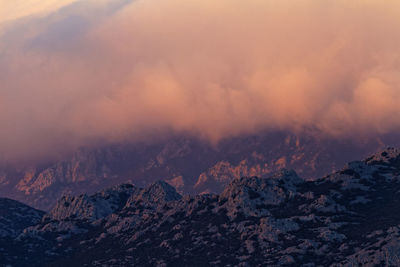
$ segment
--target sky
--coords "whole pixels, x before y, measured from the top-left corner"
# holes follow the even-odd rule
[[[310,131],[335,138],[366,138],[389,133],[397,133],[400,129],[400,0],[195,0],[188,1],[168,0],[0,0],[0,160],[11,161],[51,157],[55,154],[89,144],[134,141],[170,134],[189,134],[215,143],[224,138],[263,131],[283,130],[298,133]]]

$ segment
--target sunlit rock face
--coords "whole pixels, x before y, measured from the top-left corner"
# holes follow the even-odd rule
[[[163,180],[175,187],[180,194],[220,193],[231,180],[247,176],[266,177],[282,169],[294,169],[298,174],[306,179],[311,179],[324,175],[344,166],[346,162],[366,156],[372,151],[378,150],[383,144],[379,141],[370,141],[365,144],[356,144],[352,141],[338,141],[293,135],[282,133],[270,133],[260,136],[251,136],[227,139],[214,146],[196,139],[184,137],[143,144],[122,144],[98,148],[83,148],[76,152],[68,158],[51,163],[26,167],[0,168],[0,195],[16,199],[38,208],[45,210],[51,209],[57,200],[64,195],[92,194],[105,188],[124,183],[132,183],[138,186],[145,186],[158,180]]]
[[[307,181],[292,171],[284,169],[264,178],[254,177],[233,178],[220,194],[206,194],[182,197],[174,188],[165,182],[156,182],[142,188],[127,184],[110,188],[91,195],[70,196],[61,198],[48,214],[32,209],[13,201],[14,205],[2,205],[3,212],[24,212],[33,216],[23,225],[8,223],[8,243],[0,243],[2,262],[18,266],[39,266],[50,263],[62,266],[77,263],[94,266],[157,265],[200,266],[219,265],[252,266],[262,265],[325,266],[371,266],[375,265],[398,266],[400,217],[397,211],[400,205],[396,200],[400,191],[400,151],[390,148],[361,161],[350,162],[345,167],[322,178]],[[19,220],[21,216],[14,216],[8,221]]]

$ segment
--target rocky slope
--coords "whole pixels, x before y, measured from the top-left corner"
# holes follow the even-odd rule
[[[26,228],[30,226],[37,225],[41,220],[45,213],[41,211],[35,209],[14,200],[4,198],[0,198],[0,266],[3,266],[5,262],[10,261],[10,256],[8,251],[12,251],[15,257],[23,257],[23,254],[18,245],[14,246],[13,243],[16,237],[20,235],[24,230]],[[18,250],[18,256],[15,254]]]
[[[173,138],[162,142],[143,144],[123,144],[94,149],[80,149],[67,160],[22,168],[8,167],[0,168],[0,196],[16,199],[36,208],[48,210],[54,205],[56,200],[67,194],[75,195],[85,193],[91,194],[104,188],[123,183],[132,183],[142,187],[161,179],[174,186],[180,194],[220,193],[231,180],[245,176],[256,176],[263,177],[283,168],[294,169],[301,177],[314,178],[329,173],[347,162],[364,156],[382,146],[381,141],[369,142],[367,146],[354,145],[351,141],[338,141],[298,136],[280,132],[262,135],[228,139],[215,146],[210,145],[195,139],[187,138]]]
[[[361,161],[351,162],[344,168],[325,177],[311,181],[302,179],[293,171],[283,170],[265,178],[245,177],[234,179],[225,188],[221,194],[208,194],[181,197],[173,187],[164,182],[154,183],[143,189],[130,185],[123,185],[88,196],[66,197],[58,201],[56,206],[35,225],[28,227],[6,246],[1,248],[5,257],[2,262],[15,266],[229,266],[399,266],[400,252],[400,200],[400,150],[388,149]]]
[[[19,235],[23,230],[29,226],[37,224],[40,221],[44,214],[44,212],[35,209],[16,201],[9,199],[4,198],[0,198],[0,238],[9,237],[15,237]]]

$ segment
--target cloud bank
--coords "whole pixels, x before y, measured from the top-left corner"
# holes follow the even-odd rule
[[[0,158],[11,160],[47,156],[83,145],[99,142],[133,141],[169,133],[186,133],[216,142],[222,138],[265,130],[283,130],[301,132],[312,130],[336,138],[370,136],[400,131],[400,2],[396,0],[356,0],[352,1],[336,0],[213,0],[191,1],[165,0],[82,0],[55,7],[45,13],[24,13],[2,27],[0,33]]]

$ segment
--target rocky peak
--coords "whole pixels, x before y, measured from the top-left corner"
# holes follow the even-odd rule
[[[121,209],[125,206],[127,200],[132,194],[138,190],[137,188],[130,184],[123,184],[100,192],[90,196],[84,194],[77,196],[64,196],[59,200],[55,206],[44,219],[49,219],[62,220],[66,218],[88,220],[96,220],[107,216]]]
[[[132,195],[128,200],[125,207],[131,207],[136,205],[140,203],[145,206],[152,206],[155,204],[157,205],[168,201],[172,201],[181,199],[183,197],[178,193],[177,193],[174,187],[163,181],[159,181],[152,184],[147,187],[140,190],[135,194]]]
[[[400,174],[400,150],[390,147],[371,156],[364,160],[358,161],[353,161],[345,165],[343,169],[326,177],[329,181],[336,182],[340,181],[342,185],[346,185],[345,188],[351,184],[350,188],[354,188],[358,183],[357,187],[367,189],[366,184],[372,185],[381,182],[380,180],[382,179],[390,181],[397,180]]]
[[[389,147],[384,150],[373,155],[365,160],[363,161],[365,162],[369,165],[383,164],[387,164],[392,163],[396,161],[399,161],[400,155],[400,150],[396,148],[390,147]]]
[[[243,177],[238,179],[234,179],[225,189],[221,195],[221,197],[226,197],[228,198],[233,196],[244,195],[248,196],[251,199],[255,199],[257,194],[254,194],[254,192],[258,192],[262,194],[275,192],[281,192],[290,193],[291,191],[296,192],[296,186],[304,182],[304,179],[300,178],[293,170],[282,169],[271,176],[264,178],[260,178],[255,176],[251,177]],[[280,202],[276,198],[271,204]]]
[[[296,193],[295,185],[288,181],[289,177],[295,178],[294,184],[298,182],[298,177],[295,173],[289,172],[281,176],[278,175],[273,178],[243,177],[242,178],[233,180],[225,189],[220,196],[220,202],[226,203],[225,205],[228,211],[228,215],[235,217],[237,213],[242,213],[245,215],[256,216],[269,215],[268,206],[277,206],[281,204],[289,198],[292,198]]]
[[[300,184],[305,182],[305,180],[297,175],[297,174],[294,170],[284,169],[278,171],[268,178],[271,179],[276,182],[282,187],[283,187],[288,190],[295,191],[296,191],[296,187]]]

